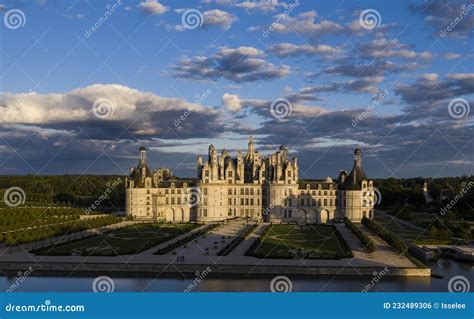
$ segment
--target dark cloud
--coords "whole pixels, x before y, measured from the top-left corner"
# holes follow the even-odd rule
[[[435,28],[434,34],[443,37],[456,37],[469,35],[474,27],[474,15],[471,13],[474,9],[474,4],[468,1],[458,0],[426,0],[419,4],[414,4],[409,6],[409,9],[413,12],[423,17],[426,22]]]
[[[178,64],[174,66],[176,77],[197,80],[210,80],[214,81],[222,78],[237,82],[249,82],[261,80],[269,80],[278,78],[282,78],[289,74],[290,69],[287,65],[277,66],[264,60],[264,52],[258,49],[251,47],[239,47],[237,48],[221,48],[214,55],[206,57],[202,56],[181,59]]]

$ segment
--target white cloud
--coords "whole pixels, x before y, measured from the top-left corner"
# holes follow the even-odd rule
[[[231,111],[232,112],[237,112],[241,110],[241,101],[238,95],[231,94],[227,93],[225,93],[222,97],[222,101],[227,110]]]
[[[169,8],[163,5],[158,1],[154,1],[150,0],[151,1],[144,1],[139,4],[139,8],[140,8],[146,12],[155,15],[160,15],[168,11],[170,9]]]

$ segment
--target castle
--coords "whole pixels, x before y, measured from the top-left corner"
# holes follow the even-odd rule
[[[146,149],[141,146],[138,166],[130,168],[130,175],[126,179],[126,214],[136,219],[146,219],[173,222],[211,222],[240,217],[259,221],[293,223],[326,223],[346,217],[355,222],[360,222],[363,217],[374,218],[374,189],[372,180],[368,179],[362,167],[360,148],[354,150],[354,166],[349,174],[342,169],[336,181],[329,177],[321,181],[299,179],[299,174],[297,158],[289,158],[288,149],[282,145],[276,153],[266,157],[262,156],[255,150],[253,141],[250,137],[246,154],[239,152],[234,159],[227,150],[223,149],[219,157],[214,145],[209,146],[208,158],[205,162],[201,156],[197,156],[197,179],[183,179],[173,176],[166,167],[152,172],[147,165]]]

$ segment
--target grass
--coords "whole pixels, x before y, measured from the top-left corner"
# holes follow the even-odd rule
[[[194,224],[174,224],[154,223],[152,224],[139,224],[118,229],[102,235],[95,236],[85,239],[58,245],[54,247],[47,247],[34,252],[39,255],[60,255],[105,256],[112,256],[128,254],[135,254],[160,244],[194,229],[200,225]]]
[[[421,227],[411,226],[405,223],[400,223],[397,219],[393,219],[387,216],[376,214],[375,217],[375,221],[382,225],[384,227],[403,238],[411,241],[415,244],[421,245],[438,244],[452,244],[457,242],[451,238],[435,237],[431,236],[429,230]]]
[[[307,225],[303,226],[295,225],[270,225],[263,235],[251,246],[246,255],[254,256],[260,258],[286,258],[290,259],[297,258],[322,259],[338,259],[348,257],[352,257],[352,253],[347,245],[335,227],[328,225]]]

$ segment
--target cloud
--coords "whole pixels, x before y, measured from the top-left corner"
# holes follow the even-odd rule
[[[205,11],[203,14],[204,19],[203,26],[213,26],[211,25],[219,26],[224,29],[228,29],[234,22],[238,20],[236,16],[225,11],[219,10],[215,10]]]
[[[279,43],[273,45],[268,48],[268,52],[270,52],[280,57],[294,56],[303,55],[314,56],[312,55],[323,56],[329,56],[333,57],[341,52],[341,49],[328,45],[324,44],[316,45],[296,45],[288,43]]]
[[[232,112],[237,112],[241,110],[241,102],[239,96],[237,95],[226,93],[222,96],[222,102],[226,109]]]
[[[474,11],[474,4],[465,1],[457,0],[426,0],[419,4],[414,4],[409,6],[409,9],[414,13],[422,16],[427,23],[437,29],[433,34],[440,36],[456,37],[467,36],[471,33],[474,26],[474,16],[471,11]]]
[[[399,85],[395,88],[395,92],[402,97],[404,101],[410,104],[420,104],[424,105],[447,99],[459,97],[474,93],[474,73],[466,73],[448,74],[441,80],[437,74],[432,73],[419,76],[415,83]]]
[[[290,71],[290,67],[285,65],[280,66],[276,66],[264,60],[265,55],[263,51],[255,48],[242,46],[237,48],[229,48],[225,47],[221,48],[213,55],[207,57],[203,56],[186,57],[181,59],[178,64],[174,66],[175,74],[176,77],[197,80],[210,80],[214,81],[223,78],[236,82],[249,82],[261,80],[268,80],[285,77]]]
[[[311,34],[313,37],[336,34],[344,28],[337,23],[323,19],[316,23],[316,18],[318,18],[317,12],[313,10],[307,12],[301,13],[294,17],[284,14],[278,14],[273,17],[276,22],[271,25],[274,31],[278,33],[287,33],[294,32],[302,34]]]
[[[288,8],[288,3],[277,0],[255,0],[251,1],[245,0],[246,1],[228,0],[202,0],[201,3],[207,4],[216,3],[214,4],[225,5],[244,9],[250,13],[255,11],[259,11],[264,13],[269,12],[273,12],[279,8]]]
[[[271,12],[275,11],[278,7],[287,8],[288,4],[284,2],[280,2],[279,0],[258,0],[256,1],[246,1],[240,2],[235,4],[235,7],[237,7],[245,9],[248,11],[254,11]]]
[[[144,11],[150,14],[155,15],[159,15],[163,14],[169,10],[169,7],[167,7],[162,4],[158,1],[148,0],[150,1],[145,1],[141,2],[138,6],[140,8]]]
[[[200,128],[207,127],[207,133],[224,129],[215,122],[220,112],[195,103],[189,103],[181,99],[161,97],[149,92],[144,92],[124,86],[115,84],[98,84],[63,93],[40,94],[35,92],[16,94],[7,92],[0,96],[0,124],[41,126],[46,128],[61,129],[76,129],[83,126],[84,133],[99,139],[106,139],[116,137],[136,139],[142,137],[157,136],[165,134],[172,129],[173,133],[183,137],[190,135],[195,128],[195,123],[200,122]],[[176,127],[175,123],[184,113],[189,113],[185,120]],[[95,116],[102,105],[106,116],[102,117]]]
[[[216,9],[212,10],[206,11],[202,13],[202,27],[218,26],[225,30],[229,29],[234,22],[238,21],[238,18],[234,15],[225,11]],[[187,29],[181,24],[173,26],[175,31],[186,31]],[[175,11],[180,14],[186,12],[186,9],[176,9]]]
[[[429,60],[433,57],[431,53],[427,51],[423,52],[418,52],[411,50],[409,46],[403,44],[397,39],[388,40],[384,38],[380,38],[359,45],[358,50],[361,56],[366,58],[385,59],[389,58],[412,59]]]

